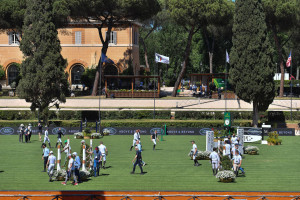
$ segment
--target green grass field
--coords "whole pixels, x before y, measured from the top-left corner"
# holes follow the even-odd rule
[[[93,177],[88,181],[76,186],[71,185],[70,182],[65,186],[58,182],[48,182],[48,178],[47,173],[41,171],[43,168],[43,162],[41,159],[42,149],[37,135],[32,136],[32,143],[26,144],[18,143],[18,136],[2,136],[0,138],[0,148],[1,152],[0,161],[0,190],[111,190],[170,191],[300,191],[300,173],[299,169],[300,163],[300,137],[282,137],[283,141],[283,145],[279,146],[271,146],[256,144],[260,149],[260,155],[245,155],[242,164],[246,172],[246,177],[238,177],[234,183],[221,183],[212,175],[211,166],[208,160],[200,161],[202,165],[198,167],[193,167],[193,162],[187,155],[192,146],[190,140],[194,139],[200,150],[205,150],[205,136],[164,136],[164,141],[158,141],[156,152],[152,150],[152,143],[149,135],[142,135],[143,155],[143,159],[148,164],[143,168],[147,173],[142,177],[139,173],[139,168],[136,169],[137,174],[131,175],[132,165],[132,160],[134,156],[134,151],[129,151],[132,141],[132,136],[107,136],[102,139],[107,147],[109,152],[107,159],[107,165],[110,168],[100,171],[100,176],[95,178]],[[72,150],[78,152],[80,147],[80,140],[77,140],[70,136]],[[51,136],[52,145],[55,145],[56,140],[56,136]],[[98,144],[100,140],[93,140],[93,145]],[[64,162],[64,156],[62,153],[62,162]]]

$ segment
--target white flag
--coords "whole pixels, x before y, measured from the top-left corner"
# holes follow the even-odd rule
[[[226,62],[229,63],[229,55],[226,49]]]
[[[169,57],[168,57],[155,53],[155,62],[166,63],[164,64],[169,64]]]

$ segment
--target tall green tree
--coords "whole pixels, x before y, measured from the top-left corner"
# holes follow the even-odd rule
[[[45,121],[47,119],[47,114],[50,106],[54,105],[58,107],[60,103],[66,102],[66,96],[68,92],[68,84],[66,74],[64,73],[67,63],[60,53],[61,49],[57,29],[54,23],[53,0],[27,0],[27,4],[23,28],[23,37],[21,41],[20,48],[26,58],[21,65],[21,73],[22,77],[17,88],[17,91],[20,97],[25,99],[27,102],[31,102],[31,111],[38,109]]]
[[[97,0],[70,0],[71,13],[71,17],[78,20],[82,21],[83,20],[89,23],[98,29],[99,36],[102,44],[101,52],[106,55],[108,48],[109,41],[109,37],[113,27],[121,26],[123,25],[127,26],[131,21],[137,19],[144,20],[156,14],[160,9],[160,5],[158,0]],[[94,96],[97,94],[98,86],[100,75],[101,57],[98,63],[93,89],[92,96]],[[107,35],[103,34],[104,28],[107,28]]]
[[[168,4],[169,10],[171,15],[178,24],[178,25],[183,26],[188,34],[186,43],[185,48],[183,62],[179,75],[173,89],[172,96],[176,96],[179,85],[186,72],[191,51],[191,46],[194,34],[198,31],[203,27],[209,24],[216,25],[220,23],[228,14],[227,9],[228,11],[227,5],[228,5],[226,0],[169,0]]]
[[[233,40],[232,38],[233,46],[230,55],[230,60],[231,66],[229,79],[231,84],[234,86],[235,91],[239,98],[249,103],[253,103],[253,125],[258,126],[258,115],[259,111],[266,111],[273,100],[275,96],[275,91],[273,78],[275,73],[274,66],[272,62],[272,48],[267,33],[267,27],[265,21],[265,16],[261,2],[261,0],[237,0],[236,4],[233,28]]]
[[[277,52],[277,62],[280,66],[281,75],[280,90],[279,96],[282,97],[284,92],[284,80],[285,62],[285,58],[289,57],[288,56],[289,52],[290,51],[284,52],[284,47],[288,42],[291,38],[292,34],[291,30],[297,25],[298,20],[297,15],[299,12],[299,0],[262,0],[264,8],[266,15],[266,22],[269,30],[272,32]]]

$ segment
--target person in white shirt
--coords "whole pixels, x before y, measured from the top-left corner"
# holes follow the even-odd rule
[[[150,137],[154,145],[153,146],[153,150],[155,150],[156,144],[157,139],[158,141],[157,130],[155,130],[151,135]]]
[[[75,173],[74,157],[73,155],[73,158],[71,154],[69,154],[68,157],[69,157],[68,168],[66,177],[65,182],[62,182],[63,185],[67,185],[66,184],[68,180],[68,178],[70,178],[73,174],[74,180],[74,185],[78,185],[78,184]]]
[[[46,140],[48,142],[49,146],[50,149],[51,147],[51,143],[50,142],[48,130],[47,126],[46,125],[46,129],[44,133],[45,134],[44,137],[44,142],[42,143],[46,143]]]
[[[228,140],[226,140],[225,143],[224,147],[223,147],[225,152],[224,155],[229,157],[230,159],[231,157],[231,145],[230,145]]]
[[[132,149],[135,145],[137,140],[140,140],[140,135],[139,130],[136,130],[134,134],[133,142],[131,148],[130,146],[130,151],[132,151]]]
[[[237,176],[238,176],[238,172],[240,167],[241,167],[242,161],[242,157],[240,156],[238,151],[235,151],[235,155],[234,155],[232,160],[233,164],[234,171],[236,175]]]
[[[103,143],[103,141],[100,141],[100,143],[99,148],[98,146],[100,152],[102,156],[102,160],[100,162],[100,168],[106,169],[105,168],[106,161],[107,149],[106,147]],[[103,166],[102,164],[103,161]]]
[[[200,165],[197,160],[196,157],[198,152],[197,145],[196,146],[194,139],[192,142],[191,140],[193,147],[192,145],[193,158],[194,162],[194,166],[199,166]]]
[[[49,182],[53,181],[51,179],[53,175],[54,169],[56,162],[56,158],[53,154],[53,150],[52,152],[51,150],[49,154],[51,155],[48,157],[47,166],[48,168]]]
[[[217,174],[219,166],[220,166],[220,158],[217,152],[216,153],[217,149],[215,146],[213,149],[213,151],[210,155],[209,157],[211,161],[213,174],[215,176]]]
[[[71,154],[71,147],[67,140],[64,141],[65,145],[62,151],[60,152],[64,152],[66,156],[65,157],[65,161],[63,167],[67,164],[67,159],[69,154]]]

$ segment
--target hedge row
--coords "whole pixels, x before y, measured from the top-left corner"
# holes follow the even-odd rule
[[[113,120],[136,119],[153,119],[153,110],[142,110],[136,111],[130,110],[128,111],[101,111],[101,120]],[[61,111],[57,112],[53,111],[49,111],[49,120],[80,120],[95,121],[99,119],[99,115],[98,111]],[[224,112],[218,111],[176,111],[175,116],[175,120],[223,120],[224,116]],[[38,113],[29,111],[10,111],[0,110],[0,120],[38,120]],[[291,119],[290,112],[286,111],[272,111],[268,112],[263,112],[259,113],[259,117],[260,121],[265,122],[283,122]],[[252,111],[230,111],[231,115],[234,120],[252,120]],[[155,119],[170,119],[172,113],[168,110],[164,111],[155,111]],[[292,112],[293,120],[300,120],[300,112]]]
[[[162,127],[166,124],[167,127],[215,127],[213,128],[223,127],[223,120],[213,120],[215,121],[209,120],[183,120],[185,121],[179,120],[127,120],[103,120],[101,122],[101,126],[106,127]],[[37,126],[37,120],[26,120],[10,121],[0,120],[0,127],[18,127],[21,123],[26,125],[30,123],[35,127]],[[50,121],[50,126],[58,127],[80,127],[80,120],[56,120],[54,121]],[[234,121],[234,126],[238,126],[247,127],[251,126],[251,121],[244,120],[240,121]],[[96,123],[88,122],[87,126],[92,128],[96,126]]]

